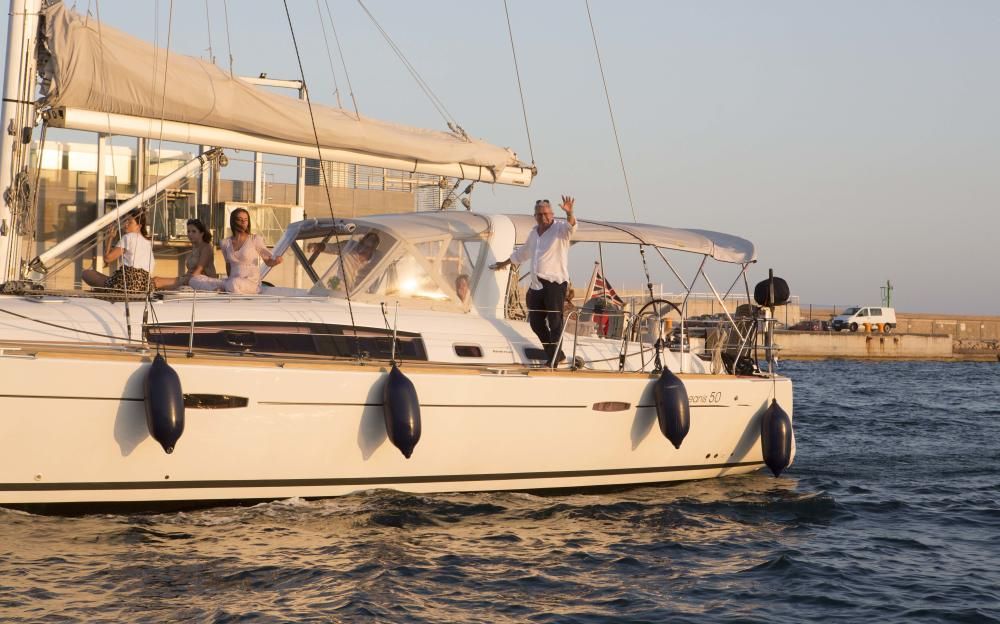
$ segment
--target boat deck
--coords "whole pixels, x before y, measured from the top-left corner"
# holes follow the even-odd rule
[[[320,358],[316,357],[223,352],[169,348],[160,351],[170,360],[192,362],[209,366],[271,367],[295,369],[356,370],[360,367],[374,368],[382,372],[388,372],[391,362],[383,360],[359,360],[352,358]],[[158,351],[147,346],[113,345],[98,343],[78,343],[74,344],[0,341],[0,357],[77,359],[82,360],[136,360],[149,363]],[[626,376],[654,379],[659,374],[652,372],[618,371],[562,368],[461,364],[402,360],[399,364],[405,371],[426,374],[473,375],[490,375],[611,378]],[[728,379],[734,376],[725,374],[689,373],[674,371],[678,376],[702,379]],[[748,377],[769,380],[765,374]]]

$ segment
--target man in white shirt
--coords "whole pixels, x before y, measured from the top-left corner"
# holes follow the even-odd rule
[[[493,265],[494,270],[500,270],[514,263],[519,265],[531,258],[533,274],[526,298],[529,324],[540,340],[548,356],[550,365],[565,360],[565,356],[561,349],[556,354],[556,347],[563,328],[563,307],[569,279],[568,272],[568,252],[572,235],[575,231],[577,222],[573,212],[575,199],[569,196],[562,196],[561,209],[566,213],[566,220],[555,221],[549,200],[537,200],[534,209],[536,224],[523,245],[512,253],[509,259]]]

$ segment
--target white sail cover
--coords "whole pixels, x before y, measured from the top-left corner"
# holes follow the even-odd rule
[[[44,98],[50,106],[73,108],[152,119],[160,119],[224,129],[289,143],[316,145],[307,102],[265,91],[230,75],[212,63],[175,53],[166,51],[94,20],[79,15],[58,2],[45,10],[46,44],[51,57],[42,69]],[[312,104],[320,146],[430,163],[457,163],[487,167],[498,171],[509,165],[519,165],[515,154],[510,150],[448,132],[419,129],[357,116],[344,109]]]

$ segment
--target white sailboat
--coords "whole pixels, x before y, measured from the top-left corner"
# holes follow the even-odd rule
[[[361,489],[386,487],[415,492],[595,487],[703,478],[757,471],[767,463],[778,473],[794,459],[791,380],[755,367],[755,322],[733,318],[714,363],[692,351],[681,324],[678,343],[668,344],[658,308],[666,302],[651,302],[653,336],[645,336],[640,326],[650,315],[634,315],[620,340],[581,335],[577,317],[570,318],[562,340],[576,365],[571,369],[547,368],[534,335],[509,304],[518,289],[513,275],[488,269],[528,237],[531,218],[446,211],[353,219],[315,218],[292,223],[273,251],[295,258],[311,283],[303,287],[277,286],[253,296],[182,292],[130,301],[40,291],[48,264],[178,178],[198,171],[212,154],[191,163],[38,257],[25,252],[17,224],[25,209],[23,193],[5,192],[0,237],[6,293],[0,299],[0,505],[193,502],[336,496]],[[260,92],[199,60],[172,58],[179,79],[161,108],[133,95],[157,61],[151,47],[105,26],[100,30],[57,3],[42,10],[36,0],[12,0],[8,58],[3,124],[2,189],[23,184],[23,127],[30,136],[36,105],[52,126],[263,151],[363,163],[496,183],[529,185],[534,172],[508,151],[453,133],[414,130],[357,117],[335,108],[312,114],[318,131],[309,130],[310,114],[298,101]],[[757,255],[745,239],[717,233],[638,224],[585,221],[577,229],[574,244],[629,245],[701,257],[698,272],[723,301],[702,268],[707,261],[731,264],[742,277]],[[348,251],[373,233],[379,242],[367,265],[344,280]],[[35,50],[43,50],[43,102],[33,96]],[[221,93],[213,107],[199,109],[184,93]],[[455,286],[458,275],[467,275],[472,293],[464,299]],[[109,58],[130,59],[118,72],[99,65]]]

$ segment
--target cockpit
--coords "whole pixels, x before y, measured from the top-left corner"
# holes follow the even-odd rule
[[[275,248],[276,254],[291,249],[313,284],[308,289],[309,295],[342,298],[375,303],[405,301],[409,307],[429,307],[468,311],[471,307],[471,294],[474,290],[486,256],[490,222],[480,215],[454,213],[439,219],[413,218],[397,215],[392,219],[347,220],[312,219],[294,223]]]

